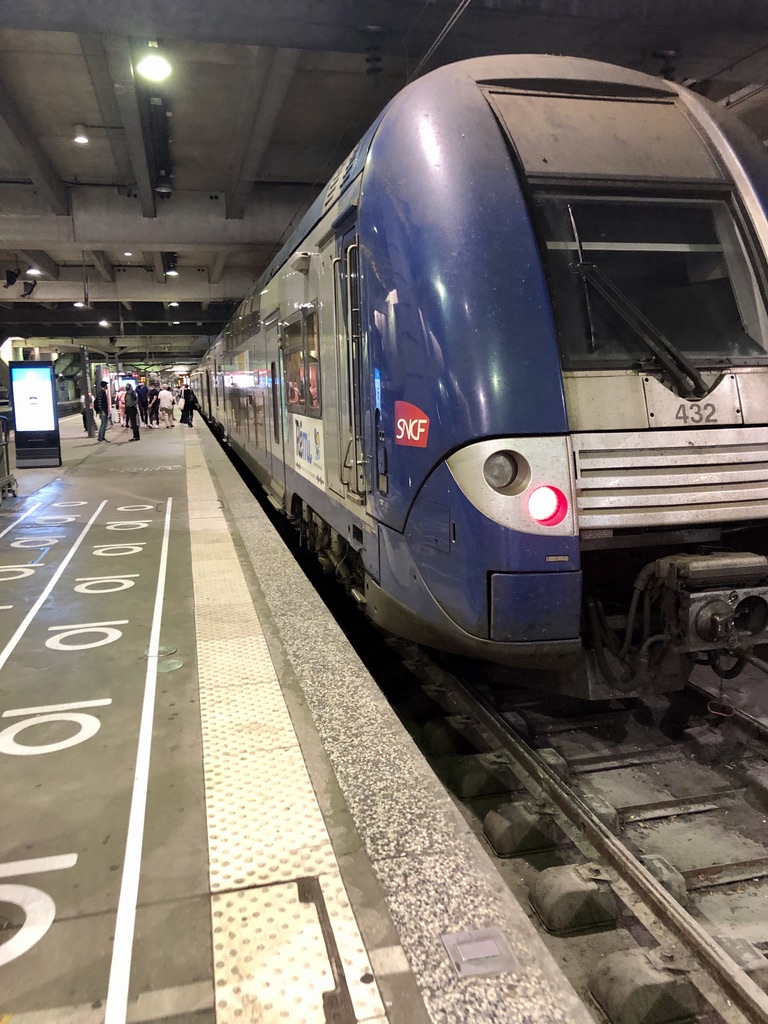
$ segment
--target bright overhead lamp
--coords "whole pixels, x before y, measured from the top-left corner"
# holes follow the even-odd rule
[[[174,277],[179,276],[179,272],[175,265],[168,268],[165,272],[166,276]]]
[[[149,52],[136,64],[136,71],[143,77],[150,81],[157,82],[164,81],[171,73],[172,69],[170,64],[166,58],[159,52],[157,42],[148,42]]]
[[[103,327],[107,327],[110,326],[110,322],[109,322],[105,319],[103,319],[99,321],[99,326]]]
[[[84,125],[80,124],[75,124],[73,130],[74,131],[73,138],[74,142],[79,145],[87,145],[90,141]]]
[[[30,276],[39,276],[43,273],[38,267],[32,266],[27,269],[26,274]]]
[[[77,308],[84,308],[86,304],[82,301],[77,301],[72,305]]]
[[[134,253],[127,251],[122,254],[126,257],[132,257]]]
[[[179,306],[179,302],[177,301],[172,301],[168,304],[172,307],[177,307]]]

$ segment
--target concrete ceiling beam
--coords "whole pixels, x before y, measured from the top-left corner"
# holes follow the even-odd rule
[[[109,35],[104,37],[105,53],[108,70],[112,82],[115,99],[133,172],[134,179],[143,217],[153,219],[156,215],[156,202],[151,173],[149,156],[146,146],[134,73],[129,38],[121,35]]]
[[[257,57],[248,68],[240,99],[239,111],[236,123],[242,127],[234,140],[237,147],[233,160],[233,172],[225,192],[226,216],[230,219],[239,219],[243,217],[250,198],[279,113],[289,89],[301,54],[299,50],[274,50],[266,52],[253,50]]]
[[[210,284],[220,284],[228,255],[228,251],[219,251],[216,254],[210,268],[209,277]]]
[[[13,322],[20,324],[33,325],[37,323],[52,325],[68,325],[96,324],[105,316],[104,304],[89,308],[76,308],[69,304],[52,307],[45,312],[28,305],[17,302],[12,310],[0,310],[0,330],[5,323]],[[200,320],[200,308],[198,304],[186,303],[172,310],[166,310],[161,302],[144,303],[135,303],[130,318],[122,317],[122,323],[141,322],[145,324],[159,324],[166,326],[177,320],[188,326]],[[227,322],[232,312],[234,303],[210,303],[205,321]],[[116,318],[111,325],[116,327],[118,323]]]
[[[100,36],[88,33],[79,37],[80,45],[100,112],[101,118],[117,171],[117,181],[134,182],[132,163],[118,105],[104,41]]]
[[[228,268],[217,283],[209,282],[207,275],[183,268],[177,278],[165,278],[164,273],[159,281],[143,267],[124,268],[112,282],[89,278],[89,300],[92,304],[108,302],[118,304],[173,301],[198,303],[239,302],[255,283],[255,275],[242,268]],[[35,303],[61,302],[72,303],[83,299],[83,268],[62,266],[59,281],[40,280],[37,285],[34,298]],[[3,301],[16,304],[22,301],[15,291],[11,296],[3,292]]]
[[[253,252],[255,246],[267,246],[275,250],[287,224],[304,208],[308,207],[319,190],[310,191],[304,186],[258,184],[250,198],[242,220],[226,219],[223,199],[211,200],[208,194],[179,191],[163,203],[162,216],[152,219],[145,218],[136,199],[119,194],[113,187],[72,187],[72,215],[67,218],[31,214],[17,207],[12,186],[0,186],[0,248],[13,250],[30,247],[48,250],[70,250],[76,259],[84,251],[126,249],[137,251],[184,251],[184,247],[217,251],[239,246]]]
[[[86,252],[86,256],[91,259],[97,271],[103,280],[109,282],[114,282],[115,278],[115,270],[114,266],[106,253],[100,250],[91,250]]]
[[[52,280],[58,280],[60,275],[60,267],[46,252],[41,250],[19,249],[18,254],[19,259],[26,262],[28,266],[36,268],[46,277]]]
[[[62,183],[49,158],[28,125],[27,120],[20,106],[6,85],[0,80],[0,152],[4,153],[6,166],[17,166],[23,168],[47,208],[57,217],[66,217],[69,213],[69,203],[66,186]]]

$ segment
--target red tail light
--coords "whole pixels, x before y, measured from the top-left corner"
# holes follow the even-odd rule
[[[568,501],[565,495],[558,488],[551,486],[540,486],[533,491],[528,500],[528,510],[533,520],[542,526],[556,526],[563,522],[568,512]]]

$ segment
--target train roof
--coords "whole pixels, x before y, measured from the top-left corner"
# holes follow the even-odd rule
[[[536,54],[520,55],[514,54],[473,58],[443,66],[408,85],[389,102],[360,141],[337,170],[271,262],[258,282],[259,289],[270,280],[329,208],[355,179],[363,168],[371,142],[380,123],[390,109],[406,91],[427,89],[437,84],[443,96],[452,79],[467,76],[484,85],[531,87],[533,83],[539,83],[549,91],[556,91],[579,83],[610,88],[612,95],[667,94],[676,92],[675,88],[662,79],[626,68],[583,58]]]

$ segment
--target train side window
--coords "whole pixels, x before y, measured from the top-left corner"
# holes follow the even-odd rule
[[[283,357],[286,404],[294,411],[303,411],[305,399],[305,377],[304,356],[302,344],[302,327],[301,320],[299,319],[285,326],[283,338]]]
[[[308,390],[306,397],[307,401],[307,412],[319,415],[321,408],[320,379],[319,347],[318,324],[317,311],[313,311],[306,316],[305,323],[306,363],[306,375]]]

